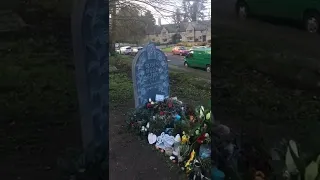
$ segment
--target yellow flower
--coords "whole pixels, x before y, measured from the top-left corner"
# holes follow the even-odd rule
[[[210,120],[211,116],[211,112],[212,111],[208,112],[206,116],[206,120]]]
[[[189,166],[191,161],[194,159],[195,155],[195,151],[193,150],[190,155],[190,157],[188,161],[186,162],[185,167],[188,167]]]
[[[185,134],[181,137],[181,144],[185,144],[189,141],[189,137]]]

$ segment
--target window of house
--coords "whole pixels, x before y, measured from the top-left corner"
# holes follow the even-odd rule
[[[152,40],[153,41],[155,41],[154,37]]]
[[[156,34],[156,37],[158,37],[158,34]]]
[[[202,36],[199,36],[199,39],[202,39]]]
[[[163,39],[164,42],[167,42],[167,39]]]
[[[190,40],[193,40],[193,37],[189,37],[186,39]]]
[[[192,30],[188,30],[188,33],[192,33]]]

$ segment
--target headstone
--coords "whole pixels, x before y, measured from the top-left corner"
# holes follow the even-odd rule
[[[106,7],[108,7],[108,2],[104,0],[93,0],[89,1],[83,0],[79,0],[74,3],[74,10],[72,20],[73,48],[75,61],[75,69],[78,95],[80,110],[82,130],[82,139],[84,148],[93,143],[108,146],[108,116],[109,86],[108,39],[109,17]]]
[[[157,49],[153,43],[149,43],[141,50],[138,53],[135,57],[132,64],[132,74],[134,90],[135,107],[138,108],[146,104],[150,97],[154,102],[156,95],[164,96],[165,98],[169,97],[169,77],[168,66],[165,54],[161,50]]]

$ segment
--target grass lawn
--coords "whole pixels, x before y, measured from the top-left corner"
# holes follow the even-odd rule
[[[168,47],[160,49],[164,52],[169,53],[167,52],[172,52],[172,48],[174,47]]]
[[[167,52],[172,52],[172,48],[174,47],[168,47],[160,49],[164,52],[169,53]],[[192,47],[186,47],[186,49],[190,49]]]

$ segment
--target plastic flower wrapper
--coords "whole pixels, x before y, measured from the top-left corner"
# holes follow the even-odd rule
[[[211,146],[207,144],[203,144],[200,146],[199,155],[201,159],[203,159],[210,158],[211,154]]]

